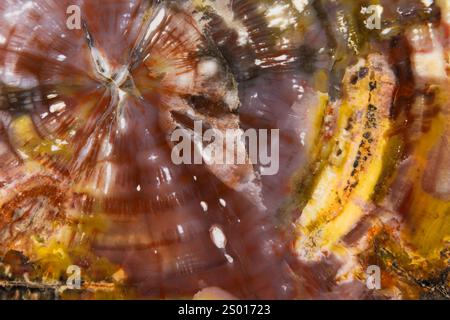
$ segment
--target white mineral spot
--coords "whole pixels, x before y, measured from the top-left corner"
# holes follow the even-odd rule
[[[272,16],[276,16],[280,15],[284,13],[284,10],[288,8],[288,7],[289,6],[280,4],[272,7],[267,10],[266,16],[270,17]]]
[[[219,68],[218,64],[215,60],[211,59],[206,59],[204,60],[199,62],[198,66],[198,70],[199,74],[203,76],[208,78],[212,77],[218,73]]]
[[[60,147],[56,145],[52,145],[51,147],[51,151],[54,152],[55,152],[60,150]]]
[[[294,7],[296,8],[299,13],[302,13],[307,5],[308,5],[309,0],[293,0]]]
[[[162,171],[164,175],[164,178],[167,183],[169,183],[172,179],[169,168],[165,167],[162,167]]]
[[[288,56],[286,55],[283,55],[273,58],[273,60],[278,61],[283,61],[287,60]]]
[[[226,245],[227,240],[225,235],[220,227],[216,225],[213,225],[210,229],[210,235],[211,239],[217,248],[222,249],[223,249],[227,246]]]
[[[300,137],[300,141],[303,147],[304,145],[305,147],[305,142],[306,132],[301,132]]]
[[[19,150],[17,150],[17,152],[21,158],[25,160],[29,158],[27,154]]]
[[[263,61],[259,59],[255,59],[255,65],[259,66],[260,65],[264,62]]]
[[[154,161],[158,159],[158,156],[157,155],[152,153],[148,158],[148,160]]]
[[[426,7],[430,7],[433,3],[435,1],[431,0],[421,0],[421,1]]]
[[[233,257],[226,253],[225,255],[224,255],[227,260],[230,264],[234,262],[234,261]]]
[[[66,145],[69,143],[65,140],[57,139],[54,141],[58,144],[62,145]]]
[[[180,87],[181,88],[190,88],[194,82],[194,76],[193,72],[183,72],[185,73],[178,74],[174,80],[176,86]]]
[[[381,34],[383,35],[387,35],[394,29],[390,28],[384,28],[386,29],[382,30]]]
[[[236,110],[239,106],[239,99],[237,95],[232,91],[228,91],[225,95],[224,97],[224,101],[228,107],[230,111]]]
[[[65,55],[61,54],[59,54],[56,59],[59,61],[61,61],[61,62],[66,60],[67,57]]]
[[[120,129],[123,131],[125,131],[127,127],[126,119],[123,117],[121,117],[119,122],[120,124]]]
[[[219,200],[220,205],[224,207],[226,207],[227,204],[225,200],[221,198]]]
[[[208,209],[208,204],[206,202],[202,201],[201,200],[200,204],[204,212],[205,210],[205,213]]]
[[[65,102],[61,101],[56,103],[55,103],[50,106],[49,111],[52,113],[58,112],[64,110],[64,109],[66,106]]]
[[[279,4],[271,7],[266,11],[266,18],[268,22],[268,27],[276,27],[281,30],[285,30],[289,25],[293,25],[295,23],[295,19],[289,10],[289,4]]]
[[[110,156],[112,152],[113,147],[112,143],[109,140],[105,140],[102,146],[102,151],[105,156]]]
[[[246,45],[249,41],[249,35],[248,31],[242,28],[238,29],[238,43],[241,47],[242,46]]]
[[[47,97],[47,99],[52,99],[58,97],[58,95],[56,94],[48,94]]]

